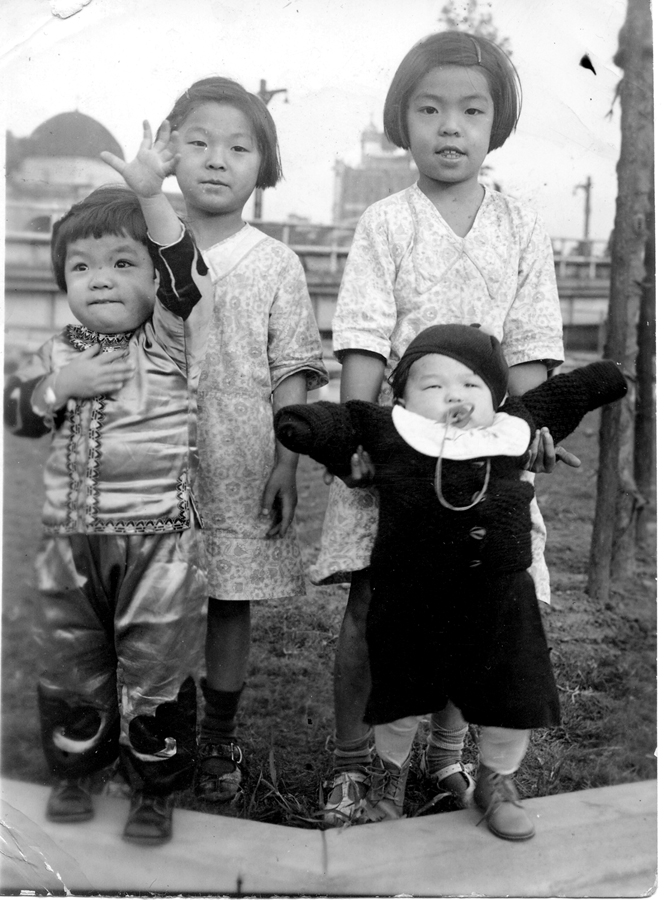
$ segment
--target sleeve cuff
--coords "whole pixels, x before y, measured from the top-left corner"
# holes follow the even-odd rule
[[[154,240],[154,238],[148,233],[148,238],[154,247],[159,250],[166,249],[173,247],[179,244],[182,240],[184,236],[186,230],[184,224],[180,221],[180,234],[176,240],[168,244],[161,244]]]

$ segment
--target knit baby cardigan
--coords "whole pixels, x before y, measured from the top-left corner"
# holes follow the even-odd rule
[[[380,501],[378,531],[371,558],[371,597],[366,628],[372,685],[363,720],[372,725],[440,709],[451,699],[469,722],[519,729],[554,726],[559,723],[559,706],[555,682],[534,588],[526,571],[531,561],[530,483],[520,479],[524,457],[492,456],[487,489],[482,500],[465,511],[451,510],[440,503],[433,483],[437,459],[417,452],[396,432],[391,409],[353,400],[343,405],[324,403],[283,408],[276,416],[276,436],[290,449],[310,455],[341,476],[350,471],[350,457],[360,444],[371,454]],[[510,398],[500,410],[526,420],[532,435],[537,427],[548,426],[556,443],[572,431],[587,411],[622,397],[627,387],[615,363],[600,362],[566,375],[556,376],[520,398]],[[487,471],[487,460],[441,460],[441,494],[456,507],[466,505],[481,490]]]
[[[373,483],[380,495],[379,529],[372,557],[372,570],[381,565],[393,572],[396,558],[404,565],[419,567],[423,573],[432,571],[432,558],[448,571],[483,565],[496,572],[511,572],[527,569],[531,562],[531,525],[529,505],[533,495],[533,485],[519,478],[525,458],[494,456],[486,495],[481,503],[463,512],[442,507],[434,489],[435,458],[421,454],[408,445],[395,429],[390,408],[358,400],[339,404],[323,402],[285,407],[275,415],[276,436],[288,449],[311,456],[339,476],[350,474],[350,458],[360,444],[370,454],[375,470]],[[550,379],[519,398],[508,398],[499,411],[525,419],[533,436],[536,429],[547,426],[556,444],[572,433],[587,412],[621,398],[627,391],[626,381],[615,362],[602,361]],[[441,461],[441,486],[443,495],[454,506],[465,506],[484,484],[486,460]]]

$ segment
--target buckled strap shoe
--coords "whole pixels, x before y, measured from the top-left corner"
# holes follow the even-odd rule
[[[440,793],[438,799],[446,795],[451,796],[456,806],[461,809],[470,807],[472,805],[475,783],[467,767],[459,761],[432,771],[425,753],[421,758],[420,768],[422,773],[432,782]]]
[[[341,770],[335,774],[329,787],[330,789],[323,812],[323,823],[330,827],[341,827],[360,823],[366,820],[364,816],[366,795],[369,787],[370,776],[367,768]]]
[[[198,765],[195,778],[195,793],[201,799],[216,803],[232,801],[239,793],[242,780],[242,774],[240,766],[243,760],[243,753],[241,747],[235,742],[225,742],[205,741],[200,744],[198,754]]]

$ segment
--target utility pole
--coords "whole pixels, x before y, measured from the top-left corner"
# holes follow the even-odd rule
[[[590,229],[591,205],[592,181],[589,175],[585,183],[577,185],[574,189],[574,195],[579,190],[585,191],[584,214],[584,229],[583,233],[584,241],[584,252],[590,255],[589,239]]]
[[[267,106],[275,95],[282,93],[287,94],[287,89],[283,88],[268,90],[265,78],[261,79],[259,89],[257,95]],[[260,221],[262,217],[262,200],[263,190],[258,188],[255,190],[254,209],[254,221]],[[287,96],[285,99],[287,103]]]

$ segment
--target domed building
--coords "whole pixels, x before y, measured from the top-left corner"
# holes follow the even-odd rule
[[[6,212],[4,310],[5,338],[5,361],[18,358],[27,350],[34,351],[52,333],[73,320],[66,298],[56,285],[51,269],[50,239],[53,223],[62,217],[75,202],[85,197],[96,188],[109,183],[124,183],[122,177],[100,158],[100,152],[107,150],[124,159],[122,148],[110,132],[98,121],[77,111],[60,113],[44,121],[27,137],[17,137],[8,131],[6,139]],[[181,215],[183,204],[181,195],[166,194]]]
[[[33,231],[49,233],[53,221],[65,213],[72,203],[82,198],[101,185],[121,181],[121,176],[100,159],[101,150],[107,150],[124,159],[122,148],[110,132],[98,121],[78,111],[59,113],[38,126],[28,138],[18,138],[8,131],[6,153],[7,181],[7,230],[16,232]]]

